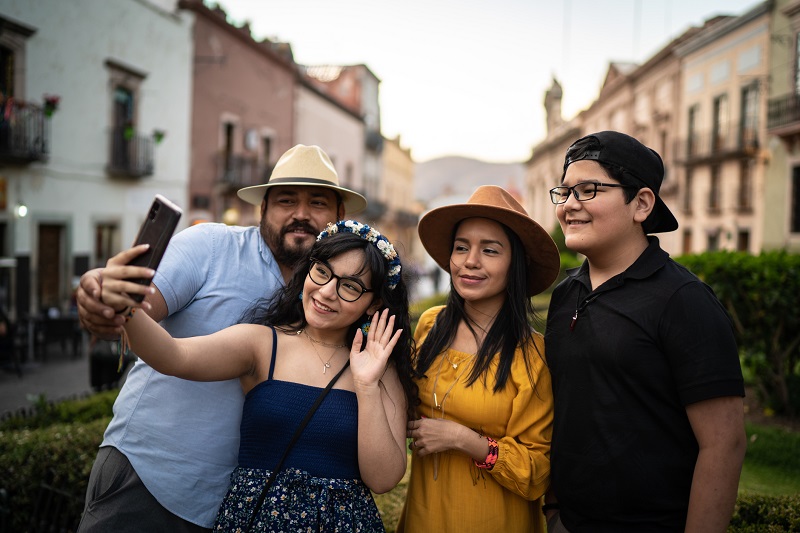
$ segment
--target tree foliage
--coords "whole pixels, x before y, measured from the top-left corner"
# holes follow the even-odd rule
[[[739,252],[721,251],[681,257],[676,260],[684,265],[711,286],[730,314],[733,321],[744,366],[752,372],[760,394],[767,405],[778,412],[794,415],[800,411],[800,256],[782,251],[773,251],[755,255]]]

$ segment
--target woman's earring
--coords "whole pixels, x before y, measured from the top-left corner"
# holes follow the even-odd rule
[[[299,300],[302,301],[303,299],[303,291],[301,290],[299,294]]]
[[[360,328],[365,338],[367,336],[371,325],[371,321],[368,320],[360,326]]]

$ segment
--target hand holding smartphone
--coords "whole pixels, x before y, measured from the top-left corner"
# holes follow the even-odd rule
[[[162,195],[157,194],[153,202],[134,242],[134,246],[141,244],[150,244],[149,249],[132,260],[129,265],[145,267],[156,270],[164,254],[170,239],[176,228],[183,210]],[[149,285],[152,280],[144,278],[133,278],[128,280],[144,285]],[[144,295],[134,294],[130,297],[139,302],[143,301]]]

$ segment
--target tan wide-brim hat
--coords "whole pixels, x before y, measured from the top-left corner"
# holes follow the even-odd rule
[[[512,230],[521,240],[526,253],[528,296],[533,296],[547,289],[557,277],[560,267],[560,258],[558,250],[552,238],[539,224],[529,217],[525,210],[513,196],[501,187],[489,185],[478,187],[465,204],[457,204],[440,207],[432,210],[423,216],[419,221],[418,230],[421,241],[430,256],[448,273],[455,229],[460,222],[469,218],[486,218],[503,224]]]
[[[367,204],[366,198],[360,194],[340,186],[337,173],[329,157],[319,146],[298,144],[284,153],[276,164],[267,183],[243,188],[238,191],[238,196],[245,201],[256,206],[260,206],[268,188],[279,185],[286,186],[310,186],[326,188],[334,190],[341,196],[346,214],[351,215],[364,210]]]

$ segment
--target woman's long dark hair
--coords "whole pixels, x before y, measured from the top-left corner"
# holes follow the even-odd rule
[[[512,230],[500,223],[511,244],[511,261],[506,289],[506,298],[496,318],[479,347],[474,366],[468,377],[466,385],[471,385],[481,378],[486,386],[489,367],[495,356],[499,352],[498,367],[495,376],[494,392],[501,391],[507,383],[516,349],[520,346],[528,375],[533,384],[533,377],[531,367],[531,346],[542,360],[545,360],[533,341],[535,332],[531,324],[542,322],[536,315],[531,299],[527,295],[527,273],[525,250],[519,238]],[[441,354],[451,346],[455,338],[459,323],[463,321],[478,339],[477,333],[466,313],[464,300],[455,289],[451,278],[449,295],[445,307],[439,314],[431,330],[420,347],[416,362],[416,370],[418,377],[425,374],[437,356]],[[453,231],[454,237],[458,226]]]
[[[389,359],[394,364],[406,396],[409,417],[413,414],[417,401],[417,387],[412,378],[412,368],[411,357],[414,347],[409,315],[409,296],[404,274],[394,289],[389,289],[386,283],[388,267],[387,262],[375,245],[354,233],[342,232],[324,238],[316,242],[311,249],[309,257],[329,262],[333,258],[352,250],[362,250],[364,254],[364,263],[358,274],[371,272],[371,284],[374,292],[365,294],[381,300],[383,308],[388,308],[390,316],[395,315],[394,330],[402,329],[401,335]],[[306,276],[309,270],[310,261],[303,261],[295,267],[292,278],[284,288],[279,291],[265,313],[255,318],[252,322],[272,325],[281,331],[292,332],[307,325],[300,296]],[[365,314],[348,328],[346,339],[347,346],[351,345],[357,331],[363,323],[372,318]]]

